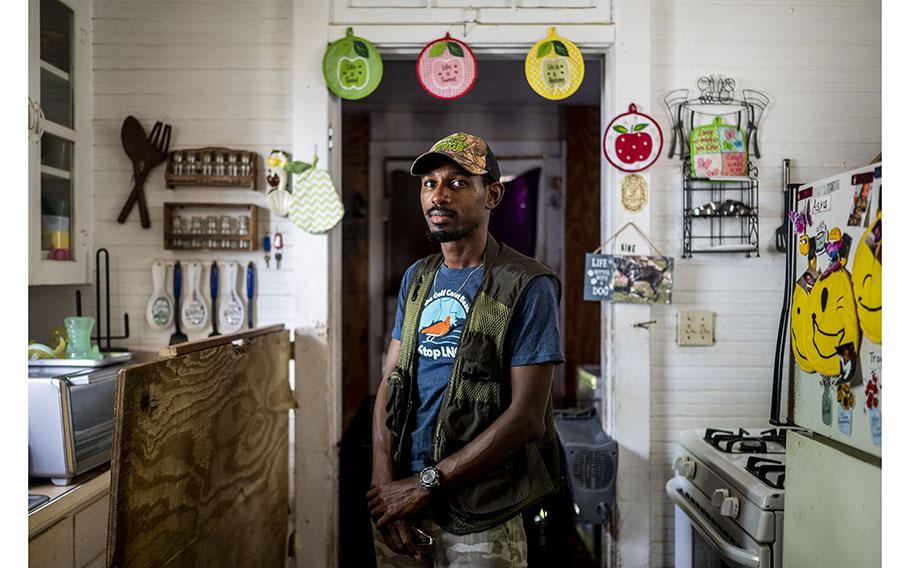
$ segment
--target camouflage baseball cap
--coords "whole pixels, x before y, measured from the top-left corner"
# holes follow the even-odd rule
[[[482,138],[463,132],[458,132],[449,135],[435,143],[430,150],[420,155],[411,166],[410,173],[415,176],[420,176],[431,171],[432,157],[437,156],[443,156],[450,159],[470,173],[476,175],[488,174],[498,181],[502,176],[495,156],[487,144]]]

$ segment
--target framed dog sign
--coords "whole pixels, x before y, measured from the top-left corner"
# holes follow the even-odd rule
[[[672,280],[673,258],[661,256],[613,255],[586,253],[584,301],[608,301],[618,303],[671,303],[672,295]]]

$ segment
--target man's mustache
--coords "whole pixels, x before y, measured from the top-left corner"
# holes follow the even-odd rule
[[[454,211],[444,208],[439,207],[435,207],[427,210],[427,216],[432,216],[436,215],[449,217],[452,218],[456,217],[456,213]]]

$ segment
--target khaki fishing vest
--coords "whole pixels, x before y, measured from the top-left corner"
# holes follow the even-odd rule
[[[514,309],[528,284],[535,276],[549,276],[557,285],[557,299],[561,294],[561,283],[549,267],[497,242],[489,235],[484,257],[485,272],[481,284],[467,317],[467,323],[456,352],[453,369],[435,425],[431,461],[437,463],[461,448],[480,434],[509,406],[511,399],[510,374],[504,359],[505,338]],[[433,515],[445,530],[458,534],[464,534],[488,529],[505,521],[559,488],[559,451],[553,418],[551,394],[545,410],[545,433],[542,439],[531,443],[482,477],[456,487],[447,487],[434,496]],[[388,379],[389,389],[387,426],[391,432],[393,458],[398,476],[409,475],[411,435],[419,402],[415,380],[418,327],[422,308],[442,259],[441,253],[424,258],[413,272],[407,294],[401,333],[401,348],[398,365]]]

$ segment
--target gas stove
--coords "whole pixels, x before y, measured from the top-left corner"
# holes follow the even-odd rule
[[[712,428],[684,431],[679,439],[682,450],[673,463],[674,477],[667,483],[667,492],[676,505],[676,568],[685,568],[715,565],[703,562],[706,557],[720,559],[735,566],[753,566],[757,568],[780,567],[785,477],[786,429],[761,427],[753,428]]]
[[[786,436],[786,429],[770,429],[754,434],[742,428],[737,429],[736,431],[723,429],[707,428],[703,436],[704,440],[724,453],[772,453],[781,454],[785,452]]]

